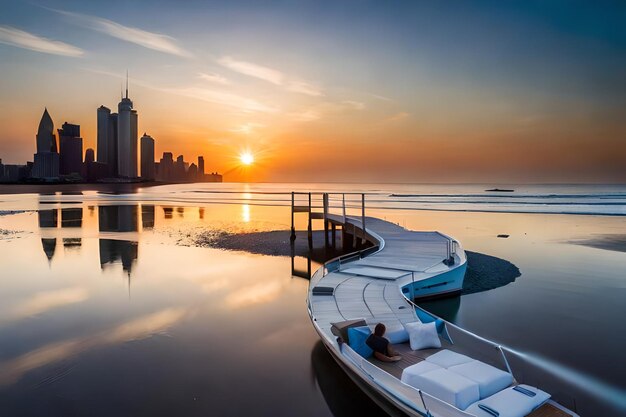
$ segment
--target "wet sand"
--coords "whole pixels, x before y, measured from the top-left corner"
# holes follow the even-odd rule
[[[585,246],[601,249],[620,252],[626,252],[626,235],[622,234],[608,234],[604,235],[599,235],[595,237],[590,239],[580,240],[571,240],[566,243],[568,243]]]
[[[305,231],[298,232],[298,236],[294,243],[293,251],[290,242],[290,231],[277,231],[246,233],[203,232],[196,236],[192,241],[195,246],[209,247],[227,250],[242,251],[250,253],[273,256],[295,256],[310,257],[314,262],[322,263],[342,254],[349,253],[341,250],[341,242],[339,238],[335,248],[324,248],[324,236],[323,231],[313,231],[313,248],[310,252],[307,236]],[[461,294],[470,294],[494,289],[514,282],[521,274],[519,269],[509,261],[481,253],[466,251],[468,266]]]

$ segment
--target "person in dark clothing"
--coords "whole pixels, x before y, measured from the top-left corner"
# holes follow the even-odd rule
[[[402,358],[393,348],[389,340],[383,337],[386,331],[386,326],[382,323],[378,323],[375,327],[374,332],[367,338],[366,343],[374,352],[374,356],[381,361],[390,362],[396,362],[401,360]]]

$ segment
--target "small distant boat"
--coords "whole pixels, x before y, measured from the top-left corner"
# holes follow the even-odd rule
[[[522,384],[513,373],[509,361],[513,358],[512,353],[499,345],[472,334],[427,312],[413,303],[412,299],[458,293],[462,287],[467,260],[459,242],[438,232],[412,232],[383,220],[367,218],[367,227],[360,232],[376,246],[329,261],[312,275],[308,296],[308,310],[313,326],[327,349],[352,380],[390,415],[433,417],[521,417],[527,416],[574,417],[578,415],[551,398],[550,394],[532,385]],[[377,323],[384,323],[387,329],[386,336],[403,357],[399,362],[381,362],[363,351],[364,340]],[[438,343],[437,347],[412,350],[410,345],[411,329],[427,324]],[[346,222],[357,228],[362,227],[360,219],[346,218]]]
[[[493,188],[495,189],[490,189],[484,190],[487,192],[513,192],[516,190],[510,189],[505,189]]]

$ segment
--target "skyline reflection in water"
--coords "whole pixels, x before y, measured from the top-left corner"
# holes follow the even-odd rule
[[[94,203],[51,206],[45,204],[38,212],[17,214],[10,220],[26,233],[16,239],[0,240],[0,257],[4,272],[11,275],[11,281],[3,280],[0,297],[0,390],[0,408],[24,415],[66,415],[69,409],[77,415],[117,416],[168,415],[266,415],[279,404],[285,415],[332,415],[314,381],[303,386],[291,382],[311,374],[310,351],[317,339],[301,302],[308,281],[289,278],[290,258],[268,257],[177,245],[193,230],[223,226],[222,215],[211,214],[211,208],[145,204],[98,205]],[[82,242],[69,252],[58,247],[69,238]],[[246,401],[218,400],[246,395]],[[233,215],[241,214],[241,207],[231,207]],[[296,403],[285,402],[285,398],[298,398]],[[253,227],[271,227],[265,221]],[[29,401],[36,394],[38,402]]]

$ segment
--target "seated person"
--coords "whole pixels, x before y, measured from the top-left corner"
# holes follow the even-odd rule
[[[374,352],[374,356],[378,359],[385,362],[396,362],[401,360],[402,358],[393,348],[389,340],[384,337],[386,329],[385,325],[382,323],[378,323],[375,327],[374,332],[367,338],[366,343]]]

